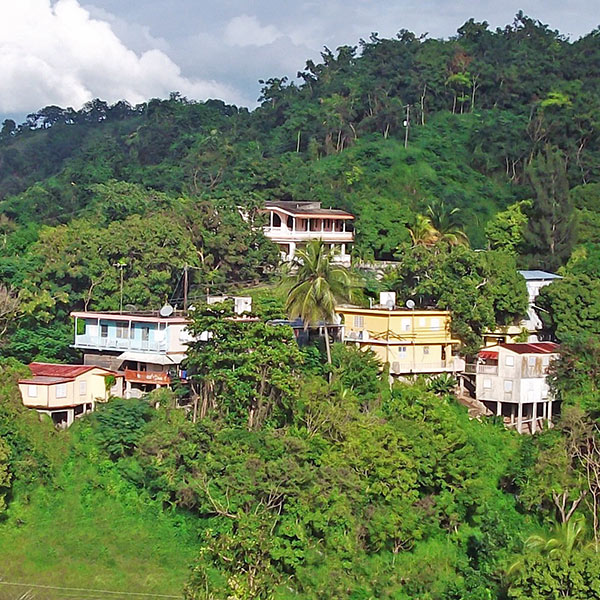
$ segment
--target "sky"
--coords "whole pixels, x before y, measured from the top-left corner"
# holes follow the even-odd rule
[[[123,98],[134,104],[156,97],[166,98],[171,91],[178,91],[191,99],[219,98],[229,103],[254,108],[260,93],[259,79],[286,76],[293,79],[309,58],[317,61],[324,46],[334,49],[343,44],[356,45],[375,31],[382,37],[392,37],[402,28],[437,38],[451,36],[469,18],[488,22],[492,28],[511,23],[519,9],[575,40],[600,25],[600,0],[372,0],[222,0],[209,2],[204,0],[4,0],[0,1],[0,118],[12,117],[21,122],[28,113],[52,104],[78,109],[88,100],[99,98],[112,103]]]

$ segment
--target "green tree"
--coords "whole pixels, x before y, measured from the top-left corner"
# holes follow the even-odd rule
[[[240,425],[245,424],[249,430],[259,429],[267,423],[284,423],[289,421],[297,391],[297,373],[302,359],[291,328],[263,323],[257,318],[238,318],[234,315],[229,302],[195,308],[190,331],[200,340],[190,344],[187,361],[190,378],[194,386],[195,403],[201,418],[210,413]]]
[[[521,251],[524,239],[524,232],[528,221],[527,216],[523,211],[531,206],[531,201],[522,201],[509,206],[506,210],[497,213],[486,225],[485,231],[488,242],[489,248],[493,250],[501,250],[516,255]]]
[[[9,445],[0,437],[0,519],[3,513],[6,509],[6,497],[10,489],[12,476],[11,477],[10,464],[10,459],[11,455]]]
[[[531,162],[526,172],[529,182],[534,192],[533,203],[528,211],[528,223],[525,232],[525,243],[529,265],[552,271],[566,262],[572,250],[576,236],[576,228],[573,204],[570,197],[564,155],[559,151],[548,146]]]

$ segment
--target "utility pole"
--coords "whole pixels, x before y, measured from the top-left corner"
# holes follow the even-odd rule
[[[407,148],[408,144],[409,131],[410,123],[410,104],[406,104],[406,110],[405,131],[405,136],[404,147]]]
[[[114,263],[113,266],[118,268],[120,271],[120,294],[119,313],[122,314],[123,310],[123,290],[124,274],[123,270],[126,265],[124,262],[119,261],[118,263]]]
[[[183,304],[184,312],[187,311],[188,301],[188,267],[187,262],[184,266],[184,297]]]

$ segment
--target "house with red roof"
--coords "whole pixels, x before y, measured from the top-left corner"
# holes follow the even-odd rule
[[[19,380],[18,384],[24,405],[50,416],[56,425],[64,427],[70,426],[76,418],[94,410],[97,402],[106,402],[110,396],[122,395],[123,385],[123,376],[115,371],[91,365],[76,365],[33,362],[29,366],[32,376]]]
[[[546,426],[551,426],[554,399],[547,380],[550,365],[559,355],[559,345],[552,342],[531,342],[527,343],[507,343],[487,347],[479,352],[476,370],[476,398],[495,414],[503,417],[507,427],[514,428],[520,433],[535,433]]]

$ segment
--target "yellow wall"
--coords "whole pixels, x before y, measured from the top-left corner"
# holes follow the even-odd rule
[[[351,343],[355,340],[360,347],[371,349],[382,363],[390,363],[391,372],[433,372],[451,368],[452,346],[458,340],[453,340],[450,331],[451,318],[449,311],[421,311],[353,308],[339,307],[336,312],[342,316],[346,342]]]
[[[105,387],[105,379],[106,371],[97,368],[80,375],[73,381],[63,384],[67,395],[63,397],[56,397],[61,387],[57,384],[49,385],[36,385],[37,396],[32,398],[29,394],[29,383],[20,383],[19,386],[24,406],[54,408],[79,405],[99,401],[106,401],[109,395]],[[82,388],[81,382],[86,383]]]
[[[356,332],[367,331],[370,339],[374,339],[389,342],[413,342],[419,344],[448,344],[453,342],[450,332],[451,317],[448,311],[392,311],[376,309],[362,309],[339,307],[336,312],[343,317],[346,335],[352,331]]]

